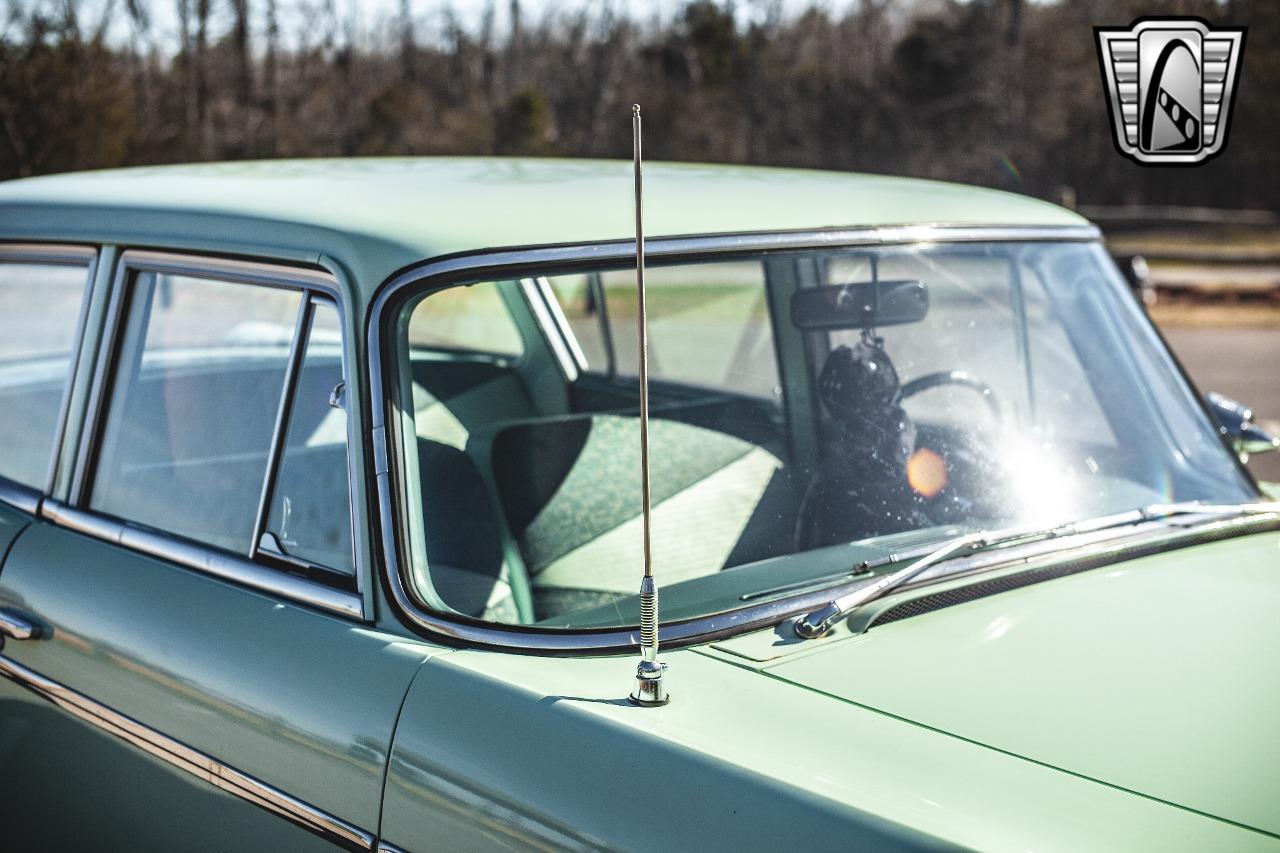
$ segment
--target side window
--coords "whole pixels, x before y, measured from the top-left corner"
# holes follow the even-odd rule
[[[520,333],[497,287],[489,286],[465,286],[449,288],[437,294],[439,301],[433,300],[433,323],[415,325],[410,331],[410,346],[430,349],[477,352],[516,357],[523,355],[524,347]]]
[[[261,549],[353,574],[349,463],[347,448],[347,419],[341,331],[337,309],[328,301],[315,301],[308,340],[296,383],[279,469],[271,497],[270,513]]]
[[[238,552],[248,553],[302,294],[296,291],[147,273],[139,275],[132,290],[124,339],[115,366],[114,381],[90,503],[92,509]]]
[[[586,361],[588,370],[604,373],[613,371],[609,322],[603,302],[603,276],[599,273],[553,276],[547,280]]]
[[[775,397],[779,384],[776,357],[768,309],[763,265],[758,261],[728,262],[651,267],[647,272],[650,378],[767,398]],[[589,369],[622,377],[638,376],[637,319],[637,296],[634,270],[601,272],[594,288],[590,276],[551,277],[552,287],[587,358]],[[603,295],[607,326],[599,325],[599,294]]]
[[[70,375],[72,349],[76,341],[78,322],[89,276],[85,266],[62,266],[46,264],[2,263],[0,267],[0,476],[40,491],[46,488],[59,418]]]
[[[352,573],[349,488],[342,378],[341,332],[333,304],[293,289],[145,272],[136,275],[129,291],[88,508],[244,555],[266,554]],[[291,370],[296,345],[305,347]],[[278,470],[270,464],[278,444]],[[299,329],[308,337],[295,342]],[[277,481],[263,488],[272,473]]]

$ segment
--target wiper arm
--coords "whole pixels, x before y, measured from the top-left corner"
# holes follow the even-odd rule
[[[860,607],[889,594],[935,565],[959,556],[997,547],[1095,532],[1183,514],[1239,515],[1263,512],[1280,512],[1280,502],[1231,505],[1209,505],[1192,502],[1153,505],[1136,510],[1057,526],[1009,528],[993,531],[978,531],[948,540],[912,564],[835,599],[820,609],[805,615],[795,623],[794,629],[799,638],[810,639],[823,636],[838,622]]]

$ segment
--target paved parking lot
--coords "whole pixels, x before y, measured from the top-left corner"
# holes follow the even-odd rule
[[[1163,330],[1167,340],[1202,391],[1215,391],[1234,398],[1252,407],[1256,416],[1274,430],[1280,431],[1280,329],[1224,327],[1172,327]],[[1259,479],[1280,481],[1280,451],[1253,458],[1248,466]]]

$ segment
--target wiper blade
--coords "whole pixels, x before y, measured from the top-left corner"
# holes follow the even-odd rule
[[[980,531],[955,537],[943,543],[909,565],[833,600],[825,606],[802,617],[795,623],[794,629],[799,638],[810,639],[823,636],[838,622],[860,607],[887,595],[938,564],[957,557],[993,548],[1048,540],[1100,531],[1185,514],[1226,516],[1273,512],[1280,513],[1280,502],[1231,505],[1210,505],[1193,502],[1152,505],[1136,510],[1066,524],[1043,527],[1019,527],[990,531]]]

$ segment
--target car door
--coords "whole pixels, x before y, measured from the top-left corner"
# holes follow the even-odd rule
[[[341,297],[331,276],[318,270],[126,251],[113,282],[101,340],[96,355],[75,470],[66,493],[44,497],[39,518],[28,515],[0,570],[0,612],[8,625],[0,673],[0,820],[7,845],[47,849],[369,850],[376,844],[382,783],[395,717],[424,652],[369,625],[368,556],[352,533],[354,464],[347,449],[354,426],[346,411]]]

